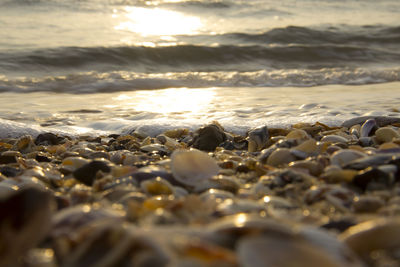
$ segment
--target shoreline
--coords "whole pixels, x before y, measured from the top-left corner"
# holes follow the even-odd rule
[[[247,130],[264,125],[271,127],[286,127],[301,122],[314,123],[318,121],[331,126],[339,125],[348,119],[367,115],[399,117],[398,103],[400,98],[397,93],[400,82],[359,86],[343,85],[330,85],[307,88],[285,87],[273,87],[197,88],[178,88],[97,94],[97,93],[84,95],[41,92],[22,95],[14,93],[1,93],[2,99],[0,126],[0,137],[14,137],[29,134],[36,136],[43,131],[77,136],[81,134],[91,135],[124,134],[139,127],[146,128],[150,135],[154,137],[166,130],[181,127],[185,127],[194,130],[207,123],[218,121],[227,131],[245,136]],[[18,103],[17,110],[14,103]]]
[[[0,139],[0,208],[4,219],[0,221],[5,247],[0,253],[0,266],[57,266],[101,263],[106,265],[133,264],[140,266],[262,266],[270,264],[286,266],[294,261],[304,266],[393,266],[398,260],[400,219],[400,118],[382,117],[354,118],[337,127],[317,123],[298,123],[288,128],[259,127],[242,136],[228,132],[218,123],[206,125],[193,131],[184,128],[170,129],[155,137],[148,136],[138,128],[129,135],[87,136],[68,137],[51,133],[41,133],[34,137],[28,136]]]

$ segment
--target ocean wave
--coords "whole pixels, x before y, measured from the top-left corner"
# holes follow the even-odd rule
[[[58,93],[69,93],[73,94],[100,93],[123,91],[143,90],[186,87],[191,88],[230,87],[281,87],[285,86],[306,87],[322,85],[335,84],[357,85],[383,83],[400,81],[400,68],[386,69],[378,69],[374,70],[358,68],[353,69],[345,68],[325,68],[317,70],[266,70],[251,72],[194,72],[146,74],[122,71],[103,73],[91,72],[60,76],[40,78],[22,78],[12,79],[5,76],[0,76],[0,92],[35,92],[44,91]]]
[[[366,26],[356,27],[347,25],[343,25],[343,29],[339,29],[332,27],[318,29],[296,26],[290,26],[282,28],[277,28],[258,34],[236,33],[230,33],[219,36],[223,38],[236,39],[247,43],[282,44],[339,44],[344,45],[357,44],[372,45],[370,44],[387,46],[389,44],[400,44],[400,27],[370,26]]]
[[[314,68],[353,66],[361,63],[365,64],[382,63],[400,63],[400,53],[396,52],[353,45],[299,45],[271,46],[243,46],[227,45],[214,47],[209,46],[184,45],[161,47],[126,46],[116,47],[68,47],[28,51],[8,52],[0,53],[0,70],[12,72],[25,71],[56,71],[64,69],[73,69],[79,72],[86,70],[103,71],[129,70],[146,72],[209,71],[251,71],[269,68],[275,69],[292,68]]]

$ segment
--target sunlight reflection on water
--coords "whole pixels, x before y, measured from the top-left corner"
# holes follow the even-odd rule
[[[153,9],[140,7],[134,7],[130,6],[123,9],[126,13],[123,17],[123,21],[114,28],[118,30],[128,31],[140,34],[143,36],[164,36],[182,34],[191,35],[196,34],[203,24],[200,18],[183,14],[179,12],[154,8]],[[118,11],[116,11],[115,17],[119,17]]]
[[[172,89],[148,91],[138,91],[133,95],[126,94],[121,94],[113,98],[120,106],[129,107],[139,111],[155,112],[163,114],[168,113],[207,113],[210,106],[216,94],[215,90],[209,89],[210,90],[199,89],[177,88],[172,88]]]

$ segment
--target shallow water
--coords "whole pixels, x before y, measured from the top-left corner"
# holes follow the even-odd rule
[[[81,94],[47,93],[39,92],[26,94],[10,93],[2,93],[3,104],[0,108],[0,112],[5,120],[0,120],[0,128],[8,129],[8,133],[3,131],[1,135],[6,136],[10,134],[19,135],[24,132],[29,124],[30,133],[35,135],[39,131],[61,131],[74,134],[94,134],[127,133],[141,126],[151,135],[156,135],[167,129],[178,127],[187,127],[193,129],[215,120],[219,122],[229,131],[242,134],[250,128],[263,125],[274,127],[288,126],[298,122],[308,122],[312,123],[317,121],[331,125],[339,125],[345,120],[353,117],[367,115],[382,115],[399,117],[400,83],[390,83],[358,86],[344,85],[330,85],[315,87],[268,87],[252,88],[248,87],[226,88],[174,88],[158,90],[142,90],[127,92],[118,92],[98,94]],[[16,102],[19,108],[15,109]]]
[[[212,120],[218,120],[224,125],[238,131],[262,124],[281,126],[300,121],[321,121],[332,124],[339,123],[347,118],[370,113],[397,116],[400,91],[400,2],[395,0],[373,1],[325,1],[308,0],[294,1],[258,0],[240,1],[218,0],[163,0],[157,1],[127,0],[86,0],[82,1],[38,0],[0,0],[0,104],[3,129],[23,122],[22,129],[28,126],[61,129],[70,133],[80,133],[97,131],[118,132],[141,125],[149,125],[153,128],[179,126],[196,127]]]

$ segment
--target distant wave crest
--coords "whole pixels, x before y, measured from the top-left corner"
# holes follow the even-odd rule
[[[354,45],[314,45],[294,44],[281,46],[244,46],[226,45],[214,47],[208,46],[184,45],[161,47],[141,47],[133,46],[111,47],[68,47],[52,49],[46,49],[13,53],[0,53],[0,70],[9,71],[27,70],[40,71],[50,71],[54,69],[87,69],[99,71],[126,70],[152,72],[188,71],[218,71],[222,70],[235,71],[258,70],[268,68],[278,69],[287,68],[314,68],[353,66],[362,63],[366,64],[371,63],[400,63],[400,53],[396,52]]]

